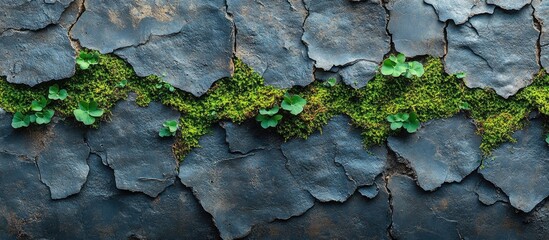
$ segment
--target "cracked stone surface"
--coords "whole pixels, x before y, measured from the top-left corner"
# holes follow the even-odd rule
[[[388,30],[391,34],[396,51],[404,54],[408,57],[412,57],[420,55],[428,55],[440,57],[444,55],[445,46],[444,31],[445,24],[437,20],[438,16],[432,6],[428,5],[422,0],[396,0],[388,3],[387,7],[389,11],[390,18],[389,19]],[[421,26],[419,29],[417,26]]]
[[[228,12],[233,15],[236,29],[236,56],[263,76],[266,84],[284,88],[288,88],[296,85],[303,86],[307,85],[313,81],[313,63],[307,54],[307,47],[301,40],[303,33],[303,25],[308,13],[301,0],[275,1],[235,0],[227,0]]]
[[[177,163],[172,151],[173,138],[162,138],[158,136],[158,131],[162,126],[163,122],[169,120],[176,120],[180,117],[179,113],[157,102],[150,103],[148,107],[144,108],[139,107],[130,99],[118,103],[112,110],[112,121],[102,124],[98,130],[89,130],[87,138],[92,152],[99,154],[106,165],[110,166],[114,171],[116,182],[116,186],[120,189],[144,193],[154,198],[167,187],[175,183]]]
[[[542,201],[549,196],[549,156],[549,152],[546,144],[544,140],[544,131],[542,125],[541,120],[532,120],[530,126],[523,130],[516,132],[513,136],[518,142],[513,144],[505,143],[493,151],[493,158],[484,161],[485,168],[479,171],[487,180],[503,190],[509,198],[510,204],[521,211],[529,212]]]
[[[302,186],[306,189],[316,198],[321,201],[344,201],[353,194],[358,186],[373,185],[375,178],[383,171],[386,162],[383,155],[384,149],[373,149],[377,154],[370,153],[363,148],[360,131],[350,125],[350,118],[342,116],[336,116],[329,121],[327,125],[323,127],[322,134],[316,133],[305,139],[295,139],[282,144],[281,151],[288,160],[287,165],[292,174]]]
[[[338,72],[342,79],[345,84],[357,89],[364,87],[368,82],[370,80],[375,76],[376,72],[379,67],[378,64],[372,62],[366,61],[359,61],[351,65],[346,67],[342,69]]]
[[[3,9],[0,13],[0,34],[4,29],[25,30],[38,30],[52,24],[58,23],[59,19],[64,11],[73,0],[64,0],[24,1],[0,0],[0,9]]]
[[[345,203],[319,203],[301,216],[291,218],[286,221],[277,221],[255,227],[246,239],[388,239],[387,230],[390,224],[389,195],[385,190],[381,190],[378,196],[373,199],[368,199],[363,197],[359,194],[355,194],[348,199]]]
[[[355,63],[360,60],[364,60],[377,64],[381,62],[384,56],[390,49],[390,38],[386,30],[386,12],[379,2],[375,1],[359,2],[319,0],[304,0],[309,11],[309,15],[305,22],[304,27],[305,31],[302,38],[307,45],[309,50],[309,57],[315,61],[315,66],[320,69],[329,70],[334,66],[343,66]]]
[[[487,206],[478,201],[477,196],[474,192],[474,188],[480,177],[475,174],[468,177],[461,183],[449,184],[434,192],[426,192],[416,186],[413,179],[403,175],[392,176],[389,180],[388,187],[392,195],[392,201],[393,213],[392,217],[393,223],[391,230],[392,236],[397,239],[542,239],[549,233],[544,222],[539,220],[529,221],[526,215],[517,212],[507,204],[498,202],[491,206]]]
[[[52,80],[57,80],[71,77],[75,72],[75,58],[76,52],[72,47],[69,39],[67,35],[67,30],[60,26],[56,25],[53,25],[37,31],[28,31],[8,30],[0,34],[0,56],[3,56],[3,61],[0,62],[0,76],[6,76],[7,81],[11,83],[25,84],[30,86],[34,86],[40,83]],[[28,16],[29,14],[23,15]]]
[[[246,154],[255,150],[260,150],[279,149],[281,144],[285,141],[275,132],[261,128],[255,119],[252,119],[240,124],[229,122],[225,122],[221,124],[226,133],[226,141],[229,147],[230,152]]]
[[[429,4],[433,6],[437,13],[440,21],[445,22],[448,20],[453,20],[454,23],[458,25],[462,24],[468,21],[469,18],[477,15],[486,13],[491,14],[495,11],[495,5],[488,5],[485,0],[461,0],[457,1],[453,0],[424,0],[424,2]]]
[[[52,199],[62,199],[74,194],[78,193],[86,181],[89,170],[87,163],[87,159],[90,152],[90,149],[84,141],[84,131],[80,128],[60,123],[53,125],[49,136],[50,140],[45,142],[45,148],[40,153],[37,158],[37,164],[40,174],[41,181],[49,187]]]
[[[517,12],[507,12],[497,8],[493,15],[481,15],[471,18],[468,23],[458,26],[450,23],[447,29],[448,52],[445,58],[445,70],[450,74],[461,72],[466,72],[465,84],[471,88],[493,88],[497,94],[505,98],[514,95],[518,90],[527,86],[532,82],[534,74],[538,73],[540,67],[537,62],[537,41],[539,34],[538,30],[534,27],[533,16],[533,9],[530,5]]]
[[[302,189],[285,166],[286,160],[279,149],[258,151],[246,155],[231,153],[225,141],[226,137],[223,129],[216,127],[212,133],[201,138],[199,144],[209,148],[198,148],[189,153],[184,162],[180,167],[179,177],[184,185],[192,188],[194,194],[199,200],[203,208],[212,215],[215,223],[220,232],[222,238],[227,239],[237,238],[246,236],[254,225],[267,223],[276,219],[287,219],[291,217],[300,215],[313,206],[314,200],[307,191]]]
[[[444,183],[459,182],[465,177],[479,167],[482,157],[482,153],[480,150],[481,137],[475,134],[475,126],[461,114],[448,119],[434,120],[416,133],[397,137],[389,137],[388,142],[389,147],[400,157],[410,163],[411,167],[416,172],[418,185],[426,191],[431,191],[437,189]]]
[[[478,195],[479,201],[486,205],[492,205],[497,202],[504,202],[508,203],[509,202],[508,198],[503,192],[498,189],[491,183],[485,180],[480,180],[477,184],[475,188],[475,193]]]
[[[486,0],[487,3],[496,5],[504,9],[509,10],[519,10],[528,4],[529,4],[533,1],[531,0]]]
[[[549,74],[549,1],[545,0],[544,1],[534,0],[533,5],[535,9],[534,13],[536,18],[541,24],[541,34],[540,39],[541,53],[541,64]]]

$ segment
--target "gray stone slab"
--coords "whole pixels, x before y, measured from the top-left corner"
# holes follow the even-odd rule
[[[487,3],[496,5],[504,9],[509,10],[519,10],[528,4],[529,4],[533,1],[531,0],[486,0]]]
[[[533,5],[535,9],[534,14],[537,20],[540,22],[541,26],[540,47],[541,47],[540,58],[541,64],[549,74],[549,1],[545,0],[546,1],[534,0]]]
[[[245,154],[257,150],[279,149],[281,145],[284,141],[276,131],[271,129],[263,129],[258,122],[254,120],[249,120],[239,125],[231,122],[223,122],[221,125],[226,132],[226,141],[229,146],[229,150],[232,152]]]
[[[400,157],[409,162],[411,167],[416,172],[418,185],[426,191],[431,191],[437,189],[444,183],[459,182],[468,175],[480,166],[482,158],[482,153],[480,150],[481,137],[475,134],[476,129],[472,123],[462,115],[458,115],[448,119],[434,120],[414,134],[388,138],[388,146]]]
[[[71,77],[75,72],[75,57],[76,53],[71,44],[67,34],[67,30],[57,25],[53,25],[38,31],[28,31],[8,30],[0,34],[0,56],[4,56],[4,60],[0,62],[0,76],[6,76],[7,81],[11,83],[25,84],[31,86],[44,82],[52,80],[57,80]]]
[[[266,84],[288,89],[294,85],[303,86],[307,85],[313,81],[313,63],[307,54],[307,47],[301,40],[303,33],[303,24],[307,16],[307,12],[301,0],[275,1],[239,0],[227,0],[228,11],[234,18],[235,26],[237,30],[236,37],[236,56],[263,76]]]
[[[341,76],[342,79],[345,84],[350,86],[355,89],[363,88],[368,82],[370,80],[374,77],[379,66],[377,63],[366,61],[359,61],[355,63],[342,69],[338,72]]]
[[[422,0],[396,0],[388,3],[387,7],[389,11],[390,18],[389,19],[388,30],[391,34],[396,51],[404,54],[408,57],[412,57],[420,55],[427,55],[439,57],[443,57],[445,50],[444,30],[445,24],[437,20],[438,16],[432,6],[427,4]]]
[[[363,60],[378,64],[382,61],[384,56],[390,49],[390,38],[386,30],[387,18],[386,13],[380,2],[375,1],[361,2],[318,0],[306,0],[305,2],[309,11],[309,15],[303,27],[305,31],[302,38],[307,45],[309,50],[309,57],[315,61],[315,66],[325,70],[329,70],[334,66],[344,66]]]
[[[49,187],[52,199],[62,199],[74,194],[78,193],[86,181],[89,170],[87,160],[90,150],[84,140],[85,132],[80,128],[60,123],[53,125],[48,135],[49,140],[44,142],[44,148],[37,157],[37,165],[39,169],[41,181]]]
[[[35,30],[43,28],[51,24],[58,23],[59,19],[64,11],[73,0],[42,0],[24,1],[4,0],[0,0],[0,20],[0,34],[4,29],[25,30]]]
[[[223,239],[232,239],[246,236],[254,225],[263,224],[270,222],[276,219],[287,219],[293,216],[300,215],[313,206],[314,201],[307,191],[302,189],[285,166],[286,160],[280,151],[276,149],[259,151],[245,155],[230,153],[225,140],[226,136],[222,128],[216,127],[212,133],[201,138],[200,144],[204,148],[198,148],[189,153],[180,167],[179,176],[183,184],[193,189],[193,193],[199,200],[204,209],[212,215],[215,223]]]
[[[471,88],[493,88],[497,94],[505,98],[513,95],[519,90],[529,85],[540,68],[537,61],[537,43],[540,32],[534,27],[533,14],[533,9],[530,5],[517,12],[510,12],[499,9],[495,10],[494,15],[481,15],[471,18],[468,23],[458,26],[451,24],[447,27],[448,53],[445,58],[445,70],[450,74],[461,72],[466,72],[467,76],[464,80],[466,85]]]
[[[478,196],[479,201],[486,205],[492,205],[497,202],[504,202],[508,203],[509,202],[508,198],[501,190],[496,188],[493,184],[483,179],[478,181],[475,188],[475,192]]]
[[[520,210],[525,212],[529,212],[542,201],[549,196],[549,155],[548,146],[544,139],[544,131],[542,125],[541,120],[532,120],[530,126],[523,130],[518,131],[512,136],[517,139],[517,143],[505,143],[493,151],[491,159],[484,160],[485,167],[479,171],[484,177],[484,178],[503,190],[509,198],[511,205]]]
[[[469,18],[476,15],[488,13],[488,14],[492,14],[495,9],[495,5],[488,5],[485,0],[462,0],[458,1],[452,0],[424,0],[424,2],[429,4],[433,6],[437,13],[440,21],[445,22],[448,20],[453,20],[454,23],[458,25],[467,22]]]
[[[204,1],[197,4],[190,4],[184,12],[185,22],[178,33],[167,36],[152,36],[148,38],[146,43],[115,51],[115,53],[129,62],[139,76],[157,75],[162,77],[162,79],[177,88],[197,96],[203,95],[216,80],[231,76],[234,69],[232,61],[234,44],[234,33],[233,24],[226,14],[223,0],[214,1]]]
[[[97,153],[104,158],[103,161],[114,170],[116,181],[116,186],[120,189],[144,193],[150,196],[155,197],[174,182],[177,174],[177,161],[172,152],[172,146],[175,138],[162,138],[157,135],[164,121],[171,120],[178,120],[181,114],[159,103],[153,102],[146,108],[138,107],[132,100],[126,100],[117,103],[112,110],[112,121],[101,124],[100,129],[88,131],[87,139],[92,152]]]

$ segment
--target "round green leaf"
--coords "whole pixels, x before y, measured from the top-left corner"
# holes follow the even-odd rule
[[[401,128],[403,125],[403,123],[399,122],[392,122],[390,125],[391,130],[395,130]]]
[[[11,126],[16,129],[18,128],[27,127],[30,125],[30,117],[28,116],[23,115],[21,112],[16,112],[13,117],[12,120]]]

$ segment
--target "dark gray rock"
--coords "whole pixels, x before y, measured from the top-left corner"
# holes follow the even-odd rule
[[[458,1],[452,0],[424,0],[425,3],[432,5],[435,9],[438,15],[440,21],[445,22],[448,20],[453,20],[455,24],[459,25],[467,22],[469,18],[475,15],[487,13],[491,15],[494,11],[495,7],[494,5],[488,5],[485,0],[462,0]]]
[[[225,122],[220,125],[226,130],[226,141],[229,146],[229,152],[245,154],[255,150],[260,150],[279,149],[281,144],[284,142],[282,138],[274,130],[261,128],[260,124],[254,120],[249,120],[239,125],[231,122]]]
[[[319,203],[301,216],[292,218],[286,221],[277,221],[255,227],[246,239],[355,239],[388,239],[387,229],[390,225],[389,197],[387,192],[382,189],[378,197],[370,200],[363,197],[356,193],[344,203]]]
[[[70,4],[65,10],[61,16],[59,20],[59,25],[60,25],[66,29],[71,29],[78,19],[80,15],[84,10],[84,1],[86,0],[73,0]]]
[[[517,12],[508,12],[497,8],[493,15],[481,15],[471,18],[468,23],[458,26],[450,23],[447,28],[448,52],[445,59],[446,72],[450,74],[461,72],[466,72],[465,84],[471,88],[493,88],[497,94],[505,98],[514,95],[518,90],[527,86],[531,83],[534,76],[540,69],[537,60],[537,43],[539,32],[534,26],[533,15],[533,9],[530,5]]]
[[[28,129],[12,129],[11,124],[13,115],[6,112],[0,108],[0,152],[4,152],[19,156],[28,156],[35,157],[38,153],[38,149],[37,147],[42,145],[41,137],[32,137],[37,135]]]
[[[342,79],[345,84],[357,89],[364,87],[368,82],[370,80],[374,77],[376,72],[379,67],[377,63],[366,61],[359,61],[351,65],[346,67],[342,69],[338,72],[341,76]]]
[[[204,136],[200,141],[200,145],[206,147],[194,149],[185,159],[180,168],[179,176],[183,184],[193,189],[193,193],[199,200],[204,209],[212,215],[216,225],[224,239],[231,239],[246,236],[254,225],[267,223],[276,219],[287,219],[293,216],[300,215],[313,206],[314,200],[307,192],[300,187],[285,166],[286,161],[280,150],[273,149],[254,152],[246,155],[230,153],[225,140],[226,136],[221,128],[216,127],[211,134]]]
[[[487,3],[496,5],[504,9],[509,10],[519,10],[528,4],[529,4],[533,1],[531,0],[486,0]]]
[[[376,184],[370,186],[360,187],[358,190],[358,191],[361,195],[370,199],[372,199],[376,197],[379,194],[380,190],[380,189],[377,182]]]
[[[167,187],[173,184],[177,174],[177,162],[172,152],[173,138],[162,138],[157,135],[164,121],[171,120],[179,120],[179,113],[159,103],[151,102],[147,108],[140,108],[132,101],[127,100],[118,103],[112,110],[112,121],[104,124],[97,130],[90,130],[87,137],[91,150],[103,157],[103,161],[114,170],[116,181],[116,186],[120,189],[144,193],[154,198]]]
[[[487,206],[478,201],[477,196],[474,192],[475,185],[480,177],[475,173],[460,183],[449,184],[435,192],[425,192],[414,184],[414,180],[406,176],[400,175],[392,176],[389,180],[388,187],[392,195],[392,204],[393,209],[391,235],[397,239],[544,239],[537,236],[546,236],[549,232],[537,229],[547,224],[542,221],[528,221],[526,214],[516,213],[512,207],[507,204],[498,202],[491,206]]]
[[[266,84],[284,88],[288,88],[295,85],[304,86],[314,81],[313,72],[313,62],[307,57],[307,47],[301,40],[303,33],[303,24],[307,16],[307,12],[301,0],[273,1],[239,0],[227,0],[228,12],[233,15],[236,29],[236,56],[263,76]]]
[[[542,125],[541,120],[532,120],[530,126],[523,130],[517,132],[512,136],[517,139],[517,143],[506,143],[494,150],[492,158],[484,161],[485,167],[479,171],[484,177],[484,178],[503,190],[507,195],[512,206],[524,212],[529,212],[542,201],[549,196],[549,155],[548,147],[544,140],[544,131]]]
[[[437,189],[444,183],[459,182],[468,175],[480,166],[482,155],[480,149],[481,137],[476,135],[474,125],[462,115],[458,115],[448,119],[434,120],[427,126],[421,129],[417,133],[399,137],[390,137],[388,140],[388,145],[399,157],[403,158],[410,163],[411,167],[415,172],[417,176],[418,185],[425,190],[430,191]]]
[[[0,0],[0,20],[0,34],[4,29],[25,30],[35,30],[43,28],[51,24],[57,23],[63,12],[73,0],[54,0],[56,1],[48,0],[19,1],[7,0]]]
[[[60,199],[65,198],[73,194],[78,193],[86,181],[89,169],[86,161],[91,150],[84,141],[85,132],[78,128],[61,123],[58,123],[51,127],[51,132],[47,134],[49,139],[48,141],[45,141],[45,146],[38,156],[37,161],[37,165],[39,169],[41,181],[49,187],[52,199]]]
[[[213,1],[204,1],[194,5],[190,4],[185,11],[185,17],[186,21],[178,33],[167,36],[152,36],[148,38],[147,42],[135,47],[128,47],[114,52],[129,62],[139,76],[157,75],[162,76],[163,80],[171,84],[175,87],[198,96],[204,94],[214,82],[222,78],[230,77],[233,71],[233,65],[232,61],[234,42],[233,24],[224,11],[224,0],[218,0]]]
[[[27,31],[9,30],[0,34],[0,56],[4,56],[4,60],[0,62],[0,76],[6,76],[7,81],[11,83],[18,83],[33,86],[46,81],[64,79],[72,76],[75,72],[75,58],[76,52],[72,47],[67,34],[67,30],[57,25],[53,25],[38,31]]]
[[[497,202],[504,202],[508,203],[509,202],[507,196],[493,185],[493,184],[483,179],[482,179],[477,182],[474,192],[478,195],[478,197],[479,201],[486,205],[492,205]]]
[[[377,64],[382,61],[383,57],[390,49],[390,38],[386,30],[386,13],[380,2],[375,1],[361,2],[318,0],[306,0],[305,2],[309,11],[309,15],[303,27],[305,31],[302,38],[307,45],[309,50],[309,57],[315,61],[315,66],[325,70],[329,70],[334,66],[343,66],[355,63],[360,60],[368,61]]]
[[[549,1],[545,0],[546,1],[534,0],[533,5],[535,9],[534,13],[536,18],[541,24],[541,31],[540,42],[541,50],[540,54],[541,59],[540,60],[541,64],[549,74]]]
[[[388,29],[392,36],[392,40],[395,46],[396,51],[404,54],[408,57],[412,57],[420,55],[427,55],[441,57],[444,55],[445,48],[444,31],[445,24],[438,21],[438,16],[432,6],[428,5],[422,0],[395,0],[387,4],[390,14]]]

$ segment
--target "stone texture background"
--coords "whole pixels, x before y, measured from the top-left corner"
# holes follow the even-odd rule
[[[193,150],[181,164],[171,154],[172,141],[156,137],[157,126],[166,118],[177,118],[179,114],[157,103],[140,109],[131,98],[113,108],[113,120],[103,124],[99,130],[83,130],[60,120],[46,127],[18,130],[10,128],[11,116],[0,109],[0,239],[380,239],[547,239],[549,232],[549,153],[542,137],[541,120],[532,119],[530,126],[516,133],[517,143],[503,145],[494,151],[497,161],[485,160],[483,169],[472,123],[462,116],[433,121],[414,135],[389,138],[387,145],[366,150],[362,148],[360,132],[350,126],[345,116],[334,117],[323,129],[306,140],[282,141],[276,134],[260,130],[254,121],[238,125],[228,122],[222,123],[201,139],[201,148]],[[250,0],[177,1],[173,0],[134,0],[128,1],[80,0],[0,1],[0,74],[10,82],[31,85],[67,78],[75,73],[75,53],[82,47],[115,54],[127,60],[139,75],[159,75],[176,87],[200,97],[216,80],[232,75],[234,55],[263,75],[267,84],[283,87],[303,86],[326,76],[338,76],[344,83],[356,88],[365,86],[384,57],[392,51],[402,52],[411,57],[428,55],[443,57],[447,73],[467,72],[466,85],[470,87],[488,87],[507,98],[531,83],[533,76],[542,68],[549,69],[549,0],[543,0],[365,0],[361,1],[293,0],[284,1]]]

